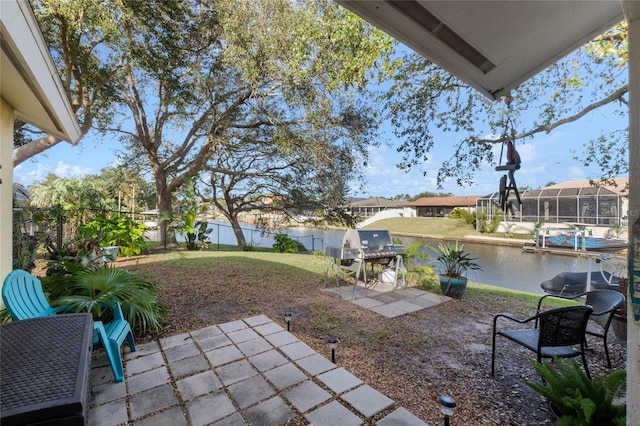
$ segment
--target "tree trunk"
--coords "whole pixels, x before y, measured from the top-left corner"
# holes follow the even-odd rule
[[[165,248],[169,246],[175,246],[177,243],[175,235],[168,233],[168,218],[172,212],[172,195],[165,184],[163,188],[159,188],[157,182],[158,202],[158,208],[159,220],[158,227],[160,234],[161,245]]]
[[[237,240],[237,243],[240,248],[242,248],[246,246],[246,242],[242,229],[236,216],[226,216],[229,221],[232,227],[234,233]]]

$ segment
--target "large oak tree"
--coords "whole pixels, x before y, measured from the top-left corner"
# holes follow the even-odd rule
[[[131,40],[139,33],[150,39],[168,39],[157,45],[146,42],[149,46],[146,61],[131,62],[119,89],[120,96],[135,124],[133,128],[122,126],[118,130],[126,135],[128,158],[132,161],[144,159],[153,171],[161,216],[172,212],[172,195],[189,177],[198,175],[208,162],[246,155],[237,141],[253,138],[252,153],[258,156],[278,150],[285,151],[304,143],[309,155],[295,159],[308,167],[329,169],[341,183],[353,176],[353,169],[334,166],[342,155],[366,161],[366,145],[370,143],[375,122],[369,118],[371,109],[358,102],[355,90],[363,89],[377,60],[392,45],[390,40],[333,3],[307,1],[298,4],[283,0],[247,1],[222,0],[217,2],[180,2],[181,7],[169,8],[152,21],[139,22],[129,30]],[[236,162],[228,172],[241,173],[242,164]],[[161,225],[161,240],[166,243],[166,230]],[[162,34],[149,37],[157,28],[164,28]],[[324,193],[330,193],[333,188],[325,188]]]

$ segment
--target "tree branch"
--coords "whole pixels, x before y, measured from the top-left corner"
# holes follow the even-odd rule
[[[559,120],[547,125],[539,126],[529,131],[512,136],[504,136],[497,139],[487,139],[474,137],[470,138],[470,141],[476,143],[500,143],[512,140],[517,140],[526,138],[542,132],[549,133],[556,128],[568,123],[575,122],[590,112],[598,108],[615,101],[619,101],[624,104],[629,105],[623,96],[628,92],[628,84],[625,84],[608,96],[587,106],[577,113],[571,116]]]

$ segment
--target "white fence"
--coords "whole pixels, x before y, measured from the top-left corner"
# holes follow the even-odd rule
[[[373,216],[363,221],[356,224],[356,229],[365,227],[370,224],[379,220],[390,218],[403,217],[404,208],[399,208],[397,209],[388,209],[378,212]]]

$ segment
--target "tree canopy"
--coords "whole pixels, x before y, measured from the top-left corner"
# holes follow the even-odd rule
[[[441,133],[451,133],[463,135],[453,148],[451,158],[443,163],[436,174],[439,185],[446,179],[455,179],[460,185],[469,186],[474,182],[474,173],[484,164],[495,164],[494,147],[509,140],[524,141],[539,133],[547,133],[564,124],[579,120],[593,110],[606,106],[613,108],[615,114],[628,114],[626,62],[627,58],[626,23],[622,23],[576,52],[551,66],[516,89],[501,102],[490,102],[466,84],[423,57],[407,52],[395,62],[396,67],[391,88],[382,96],[399,142],[397,149],[402,155],[402,160],[397,166],[406,170],[419,166],[428,159],[430,152]],[[626,151],[628,144],[628,134],[625,128],[615,133],[597,136],[584,144],[585,152],[576,154],[586,165],[597,163],[604,177],[613,177],[627,172]]]
[[[122,160],[129,166],[152,174],[160,213],[172,214],[172,196],[186,181],[208,169],[205,181],[235,201],[223,203],[227,213],[255,206],[256,187],[286,209],[295,201],[300,208],[332,210],[363,175],[369,147],[378,143],[376,128],[383,119],[390,119],[398,139],[390,143],[404,156],[398,166],[403,169],[420,167],[444,131],[463,135],[437,173],[439,183],[452,178],[462,185],[471,185],[480,166],[495,162],[495,146],[507,140],[521,141],[583,117],[589,112],[606,106],[618,114],[627,114],[627,29],[624,22],[513,91],[502,103],[491,102],[428,60],[406,51],[389,61],[395,45],[389,37],[335,3],[316,0],[218,0],[120,0],[96,1],[33,0],[34,8],[84,134],[90,131],[116,133],[123,138]],[[614,133],[598,136],[585,144],[582,162],[598,164],[606,177],[626,173],[627,130]],[[31,141],[29,129],[18,122],[18,145],[14,151],[14,165],[60,141],[48,136],[37,135]],[[377,82],[383,94],[376,100],[370,93]]]

